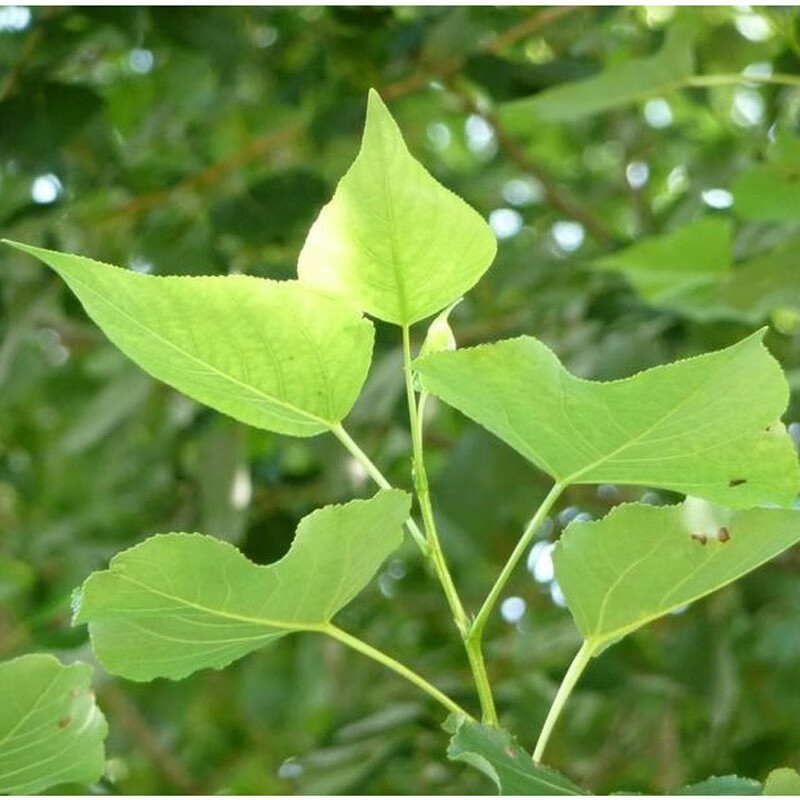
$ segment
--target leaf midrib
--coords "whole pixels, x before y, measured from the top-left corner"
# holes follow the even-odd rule
[[[155,595],[172,601],[189,608],[214,616],[239,622],[291,631],[311,631],[324,632],[328,626],[328,621],[317,623],[297,623],[274,620],[263,617],[252,617],[206,606],[176,595],[160,590],[145,583],[122,573],[115,573],[113,577],[127,582]]]

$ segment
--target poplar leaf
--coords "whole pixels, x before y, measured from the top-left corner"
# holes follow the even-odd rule
[[[623,380],[600,382],[579,379],[570,374],[544,344],[528,336],[456,351],[433,354],[414,363],[424,387],[489,430],[557,480],[565,484],[616,483],[660,487],[701,497],[734,508],[748,508],[768,501],[787,506],[796,496],[799,477],[795,447],[779,420],[788,403],[788,388],[782,370],[762,344],[762,330],[725,349],[648,370]]]
[[[367,584],[385,559],[402,541],[401,527],[410,510],[410,497],[400,490],[387,490],[371,498],[318,509],[300,522],[292,548],[281,560],[267,566],[256,566],[230,544],[201,534],[173,533],[157,535],[113,557],[108,570],[91,574],[76,596],[75,623],[88,623],[95,655],[110,673],[145,682],[161,676],[177,680],[203,668],[218,668],[290,633],[300,631],[324,631],[331,618]]]
[[[462,717],[451,717],[444,727],[453,735],[447,753],[451,760],[464,762],[482,772],[494,782],[500,795],[539,796],[584,795],[589,794],[556,770],[534,763],[528,753],[520,747],[514,738],[502,728],[485,726]]]
[[[105,767],[104,743],[107,733],[107,724],[96,704],[90,686],[92,667],[79,662],[66,666],[52,656],[44,654],[29,654],[0,664],[0,794],[37,794],[51,787],[67,783],[91,784],[101,778]]]
[[[5,242],[37,258],[57,272],[77,296],[89,315],[120,350],[153,376],[193,398],[246,424],[293,436],[315,436],[340,422],[349,412],[363,384],[369,366],[374,333],[372,324],[357,312],[294,281],[281,282],[246,276],[159,277],[141,274],[84,258],[11,242]]]
[[[656,507],[638,504],[620,505],[600,521],[572,523],[555,546],[553,556],[555,575],[579,630],[594,654],[649,622],[712,593],[763,564],[800,540],[800,511],[779,509],[753,509],[735,512],[690,499],[680,505]]]
[[[409,325],[435,314],[470,290],[489,267],[496,253],[496,240],[486,221],[461,199],[437,182],[409,152],[397,125],[376,91],[370,90],[366,124],[360,152],[313,225],[299,257],[298,272],[301,281],[345,299],[367,314],[398,325]]]

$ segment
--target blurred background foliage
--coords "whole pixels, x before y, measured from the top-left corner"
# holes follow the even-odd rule
[[[543,338],[578,375],[605,380],[730,343],[763,324],[795,391],[786,421],[800,420],[800,23],[795,8],[556,7],[102,8],[0,6],[0,227],[1,235],[158,274],[245,273],[290,278],[306,231],[356,152],[370,85],[382,91],[417,158],[488,218],[500,242],[495,266],[452,315],[461,345],[529,332]],[[108,344],[57,278],[20,254],[0,252],[0,659],[39,649],[92,660],[84,629],[70,628],[70,591],[116,552],[158,531],[199,530],[231,540],[258,562],[270,562],[286,551],[297,520],[317,506],[373,491],[364,475],[328,435],[299,441],[241,427],[149,379]],[[108,777],[94,789],[101,793],[473,793],[493,790],[479,774],[446,761],[440,711],[393,675],[324,639],[297,635],[219,672],[202,672],[180,683],[129,684],[98,673],[98,696],[111,724]],[[553,738],[548,760],[588,787],[659,791],[727,771],[761,778],[778,763],[800,767],[800,554],[791,552],[734,586],[625,640],[593,663]],[[450,410],[431,403],[427,448],[445,546],[467,605],[474,610],[546,488],[546,480],[507,448]],[[488,654],[503,721],[530,748],[578,639],[552,578],[548,543],[577,514],[599,515],[641,489],[577,487],[537,540],[489,631]],[[342,624],[415,668],[473,708],[468,669],[438,589],[407,545],[342,617]],[[397,331],[379,324],[374,368],[348,427],[397,484],[409,486],[410,446],[403,409]],[[672,500],[649,491],[646,503]]]

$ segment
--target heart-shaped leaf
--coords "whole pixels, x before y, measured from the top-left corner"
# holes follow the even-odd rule
[[[754,509],[737,512],[716,508],[705,501],[690,498],[681,505],[658,507],[636,504],[619,505],[600,521],[572,523],[554,548],[553,560],[556,577],[577,626],[592,654],[596,654],[614,642],[649,622],[711,593],[753,570],[800,540],[800,511],[779,509]]]
[[[193,398],[247,424],[293,436],[313,436],[338,424],[349,412],[363,384],[371,358],[374,326],[357,312],[294,281],[279,282],[247,276],[192,277],[180,276],[162,277],[148,276],[81,257],[8,242],[50,266],[65,280],[89,314],[116,346],[146,371]]]
[[[502,728],[485,726],[462,717],[452,716],[444,726],[452,736],[447,753],[451,760],[464,762],[484,773],[497,785],[499,795],[541,796],[582,795],[588,794],[556,770],[534,763],[528,753],[520,747],[512,736]]]
[[[763,346],[761,331],[726,349],[649,370],[623,380],[604,382],[583,381],[569,374],[545,345],[530,336],[467,349],[433,354],[415,362],[424,387],[475,420],[562,483],[620,483],[660,487],[705,498],[733,508],[745,508],[769,501],[784,505],[792,503],[798,488],[798,466],[794,445],[778,420],[788,402],[788,388],[780,367]]]
[[[142,682],[158,677],[178,679],[204,668],[218,668],[295,630],[324,632],[332,617],[367,584],[383,561],[401,543],[401,527],[409,512],[411,498],[400,490],[387,490],[368,499],[322,508],[301,520],[292,548],[278,563],[257,567],[230,544],[201,534],[174,533],[157,535],[114,557],[108,570],[90,575],[76,597],[75,623],[87,623],[97,658],[109,672]]]
[[[103,743],[107,734],[107,723],[96,705],[90,686],[92,667],[80,662],[65,666],[52,656],[43,654],[30,654],[0,664],[0,794],[37,794],[50,787],[66,783],[90,784],[98,780],[104,772],[105,758]]]
[[[380,319],[400,325],[410,325],[445,308],[471,288],[489,267],[496,252],[496,238],[482,217],[457,196],[439,184],[409,152],[397,125],[374,89],[369,96],[366,125],[359,154],[312,227],[299,257],[298,274],[302,281],[348,300],[356,307]]]

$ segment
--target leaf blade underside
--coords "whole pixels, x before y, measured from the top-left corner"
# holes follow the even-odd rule
[[[388,489],[369,499],[319,509],[302,520],[291,548],[281,560],[266,566],[256,566],[227,542],[198,534],[161,534],[115,556],[107,570],[89,576],[76,598],[75,624],[88,623],[95,655],[108,671],[133,680],[146,681],[160,676],[177,680],[202,668],[218,668],[293,631],[323,631],[329,620],[367,584],[383,561],[402,541],[401,525],[408,516],[410,500],[406,492]]]

